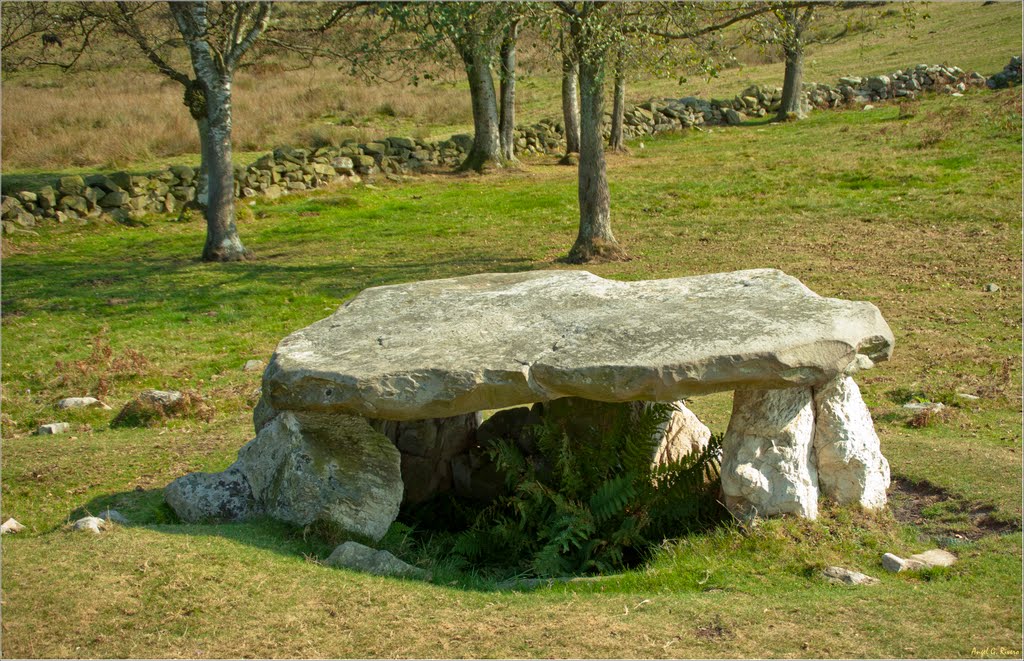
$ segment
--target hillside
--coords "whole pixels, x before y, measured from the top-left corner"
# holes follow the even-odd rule
[[[135,52],[106,43],[82,70],[64,75],[51,70],[22,73],[3,82],[3,173],[68,171],[122,168],[151,169],[159,163],[194,162],[199,143],[195,128],[182,106],[179,86],[153,73]],[[415,86],[353,79],[342,67],[327,65],[311,70],[287,71],[266,64],[240,72],[235,84],[233,138],[239,162],[250,162],[255,154],[281,144],[311,145],[406,134],[419,138],[441,138],[471,129],[469,94],[459,68],[424,64],[438,78]],[[810,48],[805,75],[807,81],[834,82],[840,75],[872,75],[919,63],[948,63],[988,75],[1000,70],[1012,55],[1021,54],[1022,9],[1020,3],[975,3],[932,3],[925,5],[913,31],[895,18],[881,19],[873,30],[856,33],[841,42]],[[747,48],[739,55],[747,64],[722,70],[716,79],[705,80],[691,72],[682,86],[677,77],[630,82],[626,98],[637,103],[653,96],[732,96],[753,82],[781,86],[783,66],[780,62],[758,63],[766,57]],[[526,123],[560,115],[557,78],[550,52],[535,40],[525,39],[520,59],[519,120]]]

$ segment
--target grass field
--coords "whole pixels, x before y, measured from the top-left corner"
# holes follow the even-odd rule
[[[821,294],[878,304],[897,336],[893,359],[859,378],[895,476],[891,509],[874,516],[830,507],[817,522],[776,520],[750,532],[731,526],[667,543],[641,569],[593,582],[562,584],[530,591],[500,590],[487,575],[454,572],[443,559],[393,541],[393,550],[436,571],[433,583],[378,578],[320,565],[331,547],[293,528],[267,521],[222,526],[181,525],[161,504],[163,486],[186,471],[223,469],[249,437],[259,375],[240,370],[247,358],[267,359],[281,337],[320,318],[366,286],[489,271],[560,268],[577,229],[575,171],[547,159],[528,160],[519,171],[483,176],[427,175],[399,184],[379,183],[254,205],[239,223],[242,237],[257,259],[232,265],[199,262],[204,227],[155,217],[147,227],[67,226],[3,242],[3,517],[14,516],[30,530],[3,538],[3,654],[18,657],[465,657],[937,657],[1019,657],[1021,638],[1021,101],[1017,90],[920,100],[903,119],[897,107],[816,113],[803,123],[764,123],[660,137],[609,161],[615,231],[633,259],[588,267],[600,276],[632,280],[764,267],[781,268]],[[116,409],[144,387],[193,389],[217,408],[212,422],[185,419],[146,429],[110,428]],[[913,575],[884,573],[881,553],[910,554],[943,543],[962,558],[953,568]],[[134,523],[99,536],[68,532],[70,517],[115,506]],[[951,415],[915,429],[901,404],[913,396],[949,402]],[[834,563],[880,577],[878,587],[828,586],[817,571]],[[727,425],[730,396],[695,398],[692,408],[717,432]],[[58,413],[53,406],[61,396],[101,394],[115,411]],[[61,418],[73,423],[66,436],[34,437],[35,425]]]

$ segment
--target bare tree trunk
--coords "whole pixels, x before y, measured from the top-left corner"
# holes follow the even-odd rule
[[[776,118],[781,121],[793,118],[798,119],[803,119],[807,116],[801,107],[804,56],[803,47],[803,41],[804,21],[810,19],[812,8],[809,8],[802,18],[795,9],[785,12],[785,19],[789,24],[789,33],[783,45],[785,56],[785,72],[781,103]]]
[[[625,77],[623,72],[617,71],[615,77],[611,131],[609,145],[611,150],[617,152],[627,152],[623,133],[624,125],[625,87]]]
[[[514,22],[509,25],[505,38],[502,43],[500,53],[501,72],[500,83],[500,95],[501,101],[499,125],[501,156],[507,161],[513,161],[515,149],[514,141],[515,111],[516,59],[516,45],[518,26],[518,22]]]
[[[579,65],[580,76],[581,110],[580,154],[578,176],[578,195],[580,211],[580,222],[578,236],[567,258],[572,263],[581,263],[601,259],[620,259],[626,256],[612,233],[610,214],[610,199],[604,154],[602,133],[604,92],[604,58],[596,54],[582,59]]]
[[[471,48],[464,51],[462,55],[470,87],[474,128],[474,140],[471,150],[459,169],[480,171],[505,165],[501,150],[498,111],[493,79],[488,59],[482,48]]]
[[[806,114],[801,107],[803,68],[803,54],[802,45],[795,48],[784,47],[785,55],[785,73],[781,104],[777,114],[777,119],[781,121],[793,118],[804,119]]]
[[[248,257],[249,253],[244,247],[238,235],[235,219],[235,205],[231,136],[231,79],[225,76],[214,85],[207,84],[207,136],[206,145],[207,153],[203,154],[208,176],[207,202],[206,207],[207,235],[202,256],[205,261],[238,261]]]
[[[566,142],[566,153],[580,153],[580,105],[578,97],[579,65],[573,54],[563,47],[562,87],[561,85],[563,114]]]

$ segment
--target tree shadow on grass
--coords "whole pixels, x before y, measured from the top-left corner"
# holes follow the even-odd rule
[[[496,254],[440,254],[434,259],[397,262],[369,262],[336,258],[316,264],[289,264],[267,259],[221,264],[204,264],[195,260],[164,258],[128,261],[99,257],[94,260],[62,257],[58,252],[34,256],[31,260],[6,261],[4,265],[5,284],[4,315],[38,312],[75,312],[102,317],[116,313],[119,317],[150,316],[157,307],[162,314],[192,315],[205,313],[225,305],[252,309],[254,314],[270,300],[299,286],[320,295],[343,300],[369,287],[484,272],[513,272],[533,269],[535,262],[529,259],[504,257]]]

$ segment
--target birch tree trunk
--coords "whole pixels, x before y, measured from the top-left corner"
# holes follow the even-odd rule
[[[809,7],[802,16],[794,8],[783,13],[787,34],[783,44],[783,48],[785,56],[785,70],[781,104],[777,113],[777,120],[785,120],[793,118],[804,119],[806,115],[801,106],[803,70],[804,60],[804,30],[812,15],[813,7]]]
[[[207,234],[202,256],[205,261],[239,261],[249,256],[238,235],[235,216],[235,203],[231,135],[231,77],[224,75],[213,85],[208,84],[207,151],[205,162],[207,167],[207,202],[206,206]]]
[[[488,58],[481,47],[463,49],[462,56],[470,88],[474,126],[474,141],[469,153],[459,169],[482,171],[491,168],[499,168],[505,165],[501,150],[498,111],[493,79]]]
[[[500,96],[501,100],[499,124],[500,148],[502,158],[507,161],[513,161],[515,157],[514,133],[515,121],[516,52],[516,44],[518,28],[518,22],[513,22],[508,28],[505,38],[502,43],[500,54],[501,75],[500,80]]]
[[[580,153],[580,104],[578,96],[579,66],[574,56],[563,47],[562,85],[561,86],[563,117],[565,132],[567,153]]]
[[[611,150],[615,152],[627,152],[624,141],[624,125],[625,85],[625,75],[621,72],[616,72],[614,83],[614,89],[612,119],[611,130],[609,144]]]
[[[604,56],[595,56],[584,58],[579,62],[581,103],[580,122],[580,151],[578,177],[578,194],[580,217],[578,236],[568,256],[568,262],[580,263],[601,259],[622,259],[625,255],[612,232],[610,213],[610,199],[604,154],[602,133],[604,92]]]

